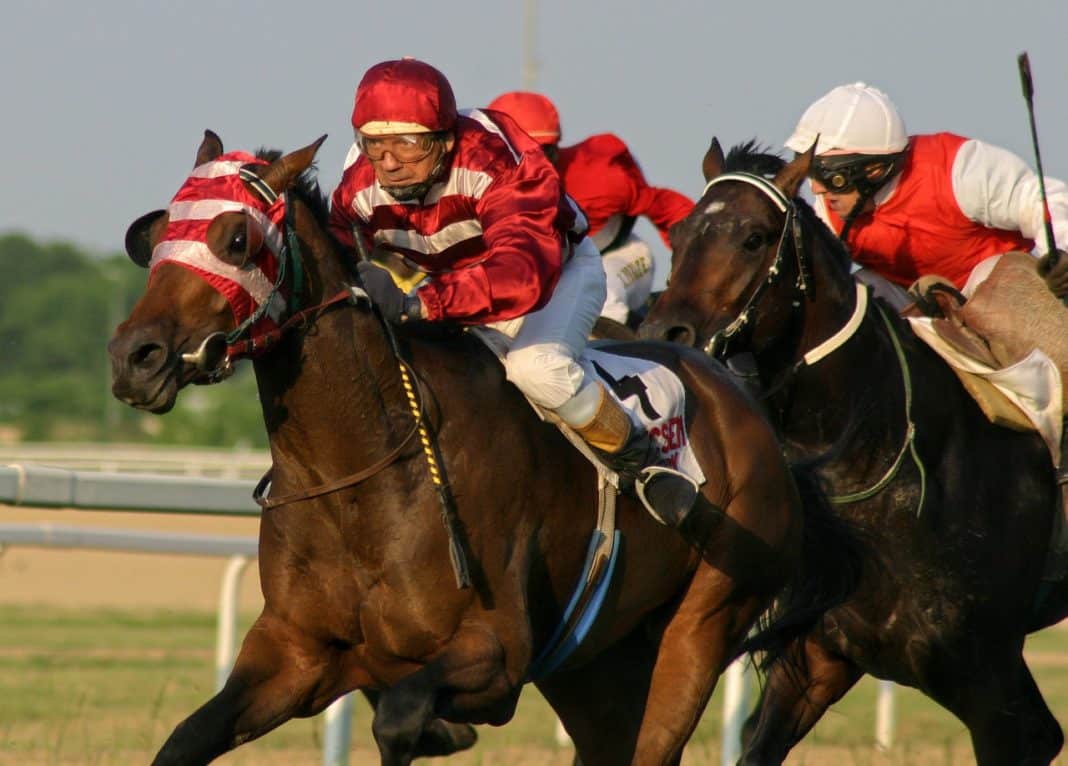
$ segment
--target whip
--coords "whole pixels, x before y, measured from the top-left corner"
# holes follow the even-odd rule
[[[1024,52],[1018,55],[1018,64],[1023,94],[1026,101],[1029,120],[1031,137],[1034,151],[1045,229],[1049,248],[1048,261],[1048,268],[1052,269],[1057,263],[1059,259],[1059,252],[1056,246],[1052,221],[1047,198],[1036,127],[1033,102],[1034,88],[1028,54]]]

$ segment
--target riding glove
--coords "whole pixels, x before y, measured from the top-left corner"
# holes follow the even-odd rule
[[[395,324],[402,323],[420,317],[420,306],[418,297],[407,296],[398,288],[387,270],[364,260],[356,264],[364,288],[373,303],[378,309],[384,319]]]
[[[1068,252],[1059,249],[1054,253],[1048,253],[1038,260],[1038,272],[1044,278],[1052,292],[1059,298],[1064,298],[1068,293]]]

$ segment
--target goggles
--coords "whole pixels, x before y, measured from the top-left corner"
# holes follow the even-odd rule
[[[376,162],[382,160],[387,153],[393,156],[396,161],[405,164],[418,162],[428,157],[441,137],[441,133],[420,133],[377,136],[369,136],[357,132],[356,143],[362,153],[371,161]]]
[[[832,192],[840,194],[858,190],[862,193],[871,193],[878,189],[898,170],[905,152],[889,155],[875,155],[849,154],[817,157],[813,159],[808,175]]]

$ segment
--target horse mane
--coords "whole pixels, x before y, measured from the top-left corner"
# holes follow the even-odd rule
[[[848,274],[850,272],[853,262],[846,245],[816,213],[812,206],[801,197],[795,197],[793,201],[802,220],[802,224],[810,229],[829,253]]]
[[[755,137],[742,143],[732,146],[726,156],[724,163],[724,172],[746,172],[765,177],[772,177],[780,171],[786,164],[786,160],[779,154],[771,151],[770,147],[762,146]]]

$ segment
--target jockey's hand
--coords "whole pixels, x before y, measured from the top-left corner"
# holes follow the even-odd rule
[[[389,272],[385,269],[368,262],[360,261],[356,266],[363,285],[373,304],[377,307],[384,319],[395,324],[421,317],[421,303],[417,297],[408,297],[398,288]]]
[[[1046,281],[1051,291],[1059,298],[1064,298],[1068,293],[1068,251],[1057,249],[1056,254],[1048,253],[1038,260],[1038,272]]]

